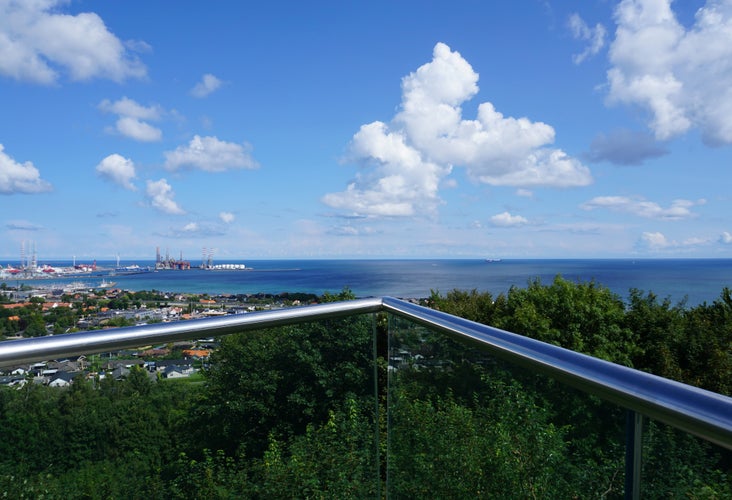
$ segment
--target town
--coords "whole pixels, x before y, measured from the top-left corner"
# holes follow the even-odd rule
[[[312,294],[295,294],[203,295],[149,291],[136,292],[102,286],[98,287],[87,287],[82,284],[71,285],[63,288],[34,287],[24,284],[13,287],[5,283],[0,283],[0,341],[10,341],[28,337],[55,335],[87,330],[105,329],[246,313],[295,306],[316,301],[318,297]],[[28,382],[66,388],[76,376],[94,380],[110,377],[117,379],[125,378],[133,370],[143,370],[152,380],[195,377],[206,365],[209,355],[218,345],[217,339],[207,338],[188,342],[178,342],[162,345],[141,346],[137,349],[119,351],[72,359],[50,360],[29,365],[9,367],[0,372],[0,385],[22,386]]]

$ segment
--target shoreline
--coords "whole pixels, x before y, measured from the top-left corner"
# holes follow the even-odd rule
[[[524,288],[535,281],[549,285],[558,275],[571,282],[592,283],[609,289],[627,303],[631,290],[651,291],[662,300],[668,298],[675,304],[683,301],[690,306],[717,300],[725,287],[732,287],[732,259],[578,260],[532,260],[502,259],[496,262],[481,260],[350,260],[248,261],[251,271],[221,269],[211,273],[199,268],[150,272],[111,272],[106,262],[97,262],[98,272],[26,280],[14,277],[0,281],[0,286],[19,286],[63,289],[73,282],[82,282],[88,287],[99,287],[102,280],[117,282],[115,287],[130,291],[161,290],[171,293],[222,295],[228,294],[239,295],[297,293],[336,294],[346,288],[358,297],[392,296],[397,297],[428,297],[434,292],[445,294],[453,290],[487,292],[495,297],[509,292],[513,287]]]

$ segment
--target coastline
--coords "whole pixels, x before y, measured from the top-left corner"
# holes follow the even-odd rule
[[[194,268],[189,270],[165,270],[129,273],[109,273],[114,261],[98,261],[98,271],[91,274],[26,281],[11,278],[0,282],[8,286],[41,284],[61,287],[75,281],[84,282],[91,286],[98,286],[102,279],[116,282],[118,288],[132,291],[153,290],[214,295],[225,294],[251,294],[312,293],[318,295],[325,293],[338,293],[347,287],[358,297],[391,296],[403,298],[428,298],[433,291],[443,294],[453,290],[488,292],[495,296],[507,293],[513,287],[524,287],[534,280],[549,284],[557,275],[574,282],[594,282],[609,289],[625,300],[631,289],[652,292],[661,299],[668,298],[674,303],[686,300],[690,306],[718,299],[723,289],[732,286],[732,259],[503,259],[489,263],[483,259],[379,259],[341,260],[303,259],[298,260],[264,260],[230,261],[246,264],[247,270],[207,270]],[[131,264],[147,266],[149,261],[139,261]]]

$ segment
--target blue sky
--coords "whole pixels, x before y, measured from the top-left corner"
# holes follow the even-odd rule
[[[191,2],[0,0],[0,259],[13,263],[34,248],[39,259],[153,259],[157,248],[194,261],[213,251],[214,260],[269,258],[553,258],[732,257],[732,200],[729,183],[732,151],[732,0],[605,0],[484,2],[479,0],[372,2]]]

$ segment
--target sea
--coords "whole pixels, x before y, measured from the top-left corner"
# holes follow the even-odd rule
[[[652,292],[661,299],[669,298],[674,304],[684,301],[690,307],[718,300],[724,287],[732,288],[732,259],[504,259],[498,260],[472,259],[441,259],[395,260],[374,259],[370,260],[231,260],[226,263],[247,265],[247,270],[164,270],[130,274],[115,271],[116,261],[97,261],[98,271],[90,275],[38,280],[45,287],[81,282],[95,288],[104,282],[115,282],[115,287],[132,291],[151,290],[205,294],[279,294],[287,292],[301,292],[321,295],[326,292],[337,293],[348,287],[357,297],[388,296],[403,298],[427,298],[434,292],[444,294],[453,290],[488,292],[495,296],[506,293],[511,287],[526,287],[533,279],[549,285],[557,275],[574,282],[594,282],[608,288],[626,302],[631,289]],[[119,262],[121,266],[135,265],[154,268],[154,261]],[[71,262],[47,262],[55,266],[69,266]],[[14,279],[6,282],[13,286]]]

